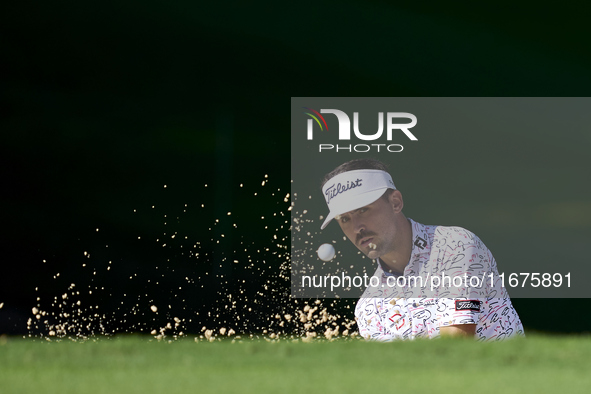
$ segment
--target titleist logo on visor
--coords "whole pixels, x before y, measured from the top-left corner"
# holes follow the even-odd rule
[[[330,204],[331,199],[344,192],[357,187],[362,186],[362,179],[358,179],[355,181],[349,181],[344,185],[340,183],[334,185],[334,184],[328,187],[325,192],[326,196],[326,200],[327,204]]]

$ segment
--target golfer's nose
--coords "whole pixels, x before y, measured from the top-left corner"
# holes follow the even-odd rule
[[[352,218],[353,222],[353,227],[356,234],[358,234],[366,230],[365,222],[359,218],[358,217],[354,217]],[[358,215],[353,215],[356,216]]]

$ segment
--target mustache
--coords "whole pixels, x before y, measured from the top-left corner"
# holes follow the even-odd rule
[[[356,244],[359,244],[361,240],[361,239],[369,237],[374,237],[376,234],[372,232],[362,232],[356,236]]]

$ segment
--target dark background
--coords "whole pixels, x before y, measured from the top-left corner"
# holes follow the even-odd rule
[[[0,93],[2,241],[0,284],[0,333],[28,333],[26,323],[35,305],[46,311],[68,310],[80,317],[78,332],[115,332],[151,330],[177,316],[186,320],[186,332],[198,332],[202,326],[230,325],[248,332],[268,326],[268,315],[288,305],[289,283],[282,274],[286,258],[278,244],[288,245],[289,232],[280,211],[286,213],[285,195],[289,190],[289,97],[320,96],[588,96],[591,86],[591,57],[586,50],[586,9],[519,7],[508,2],[454,9],[446,4],[431,2],[392,4],[386,1],[301,3],[280,6],[228,1],[205,6],[190,2],[137,1],[86,3],[69,1],[23,2],[2,6],[0,29]],[[546,331],[587,332],[591,325],[584,308],[587,300],[545,300],[514,300],[526,328]],[[239,299],[239,311],[226,308],[230,294]],[[94,317],[97,305],[103,318],[103,331]],[[81,300],[82,312],[76,313],[75,301]],[[80,294],[66,290],[74,282]],[[62,294],[70,294],[61,309]],[[148,309],[157,304],[158,315]],[[529,154],[521,150],[506,155]],[[561,318],[576,313],[578,319]]]

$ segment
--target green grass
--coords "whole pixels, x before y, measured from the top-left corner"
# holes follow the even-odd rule
[[[12,338],[0,343],[0,394],[23,393],[262,393],[269,392],[292,393],[419,392],[437,393],[466,392],[505,394],[529,392],[542,393],[588,393],[591,387],[591,337],[554,337],[532,336],[527,338],[497,343],[480,343],[469,340],[447,339],[389,343],[372,343],[360,341],[343,341],[306,343],[286,341],[274,342],[249,340],[233,343],[226,341],[210,343],[181,340],[170,343],[160,342],[144,337],[121,337],[77,343],[66,340],[59,342]]]

